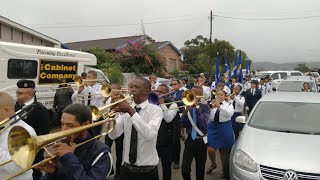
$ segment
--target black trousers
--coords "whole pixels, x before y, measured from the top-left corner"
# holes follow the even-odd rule
[[[180,157],[181,147],[180,138],[181,130],[181,126],[176,123],[174,132],[175,131],[173,143],[172,158],[172,162],[174,162],[174,163],[179,165],[180,163]]]
[[[168,144],[170,145],[158,145],[156,146],[159,157],[161,160],[163,172],[163,180],[171,180],[171,173],[172,175],[171,166],[171,162],[172,148],[172,144]]]
[[[121,166],[120,170],[120,174],[121,180],[159,180],[158,170],[156,166],[153,170],[152,170],[146,173],[142,173],[132,172],[127,168],[125,166]]]
[[[204,143],[203,139],[197,139],[193,140],[189,135],[185,142],[185,148],[183,156],[182,169],[182,175],[184,179],[185,180],[191,180],[191,175],[190,177],[191,170],[191,166],[193,159],[194,158],[195,158],[196,164],[196,180],[204,180],[205,168],[206,161],[207,157],[207,144],[204,144]]]
[[[43,160],[44,159],[44,155],[42,154],[44,154],[44,150],[42,150],[44,149],[40,150],[37,154],[33,163],[34,164],[35,164]],[[33,175],[33,180],[40,180],[42,176],[42,172],[41,171],[36,169],[32,169],[33,171],[32,177]]]
[[[120,175],[120,169],[122,161],[123,145],[124,134],[122,134],[122,135],[114,140],[110,139],[108,135],[105,136],[105,144],[111,148],[109,149],[111,149],[113,142],[114,141],[115,141],[116,149],[116,174]]]

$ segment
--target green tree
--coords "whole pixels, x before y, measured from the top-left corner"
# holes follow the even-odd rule
[[[131,44],[126,48],[118,52],[118,59],[125,73],[126,72],[133,72],[137,74],[147,74],[156,73],[157,75],[161,75],[166,69],[163,63],[161,62],[160,61],[158,56],[155,50],[149,45],[144,45],[143,43],[137,42],[139,43],[135,43]]]
[[[298,64],[296,68],[295,66],[294,70],[300,71],[303,72],[307,72],[311,71],[309,67],[305,65],[307,64],[304,63],[302,64]]]
[[[116,83],[123,84],[124,80],[124,77],[122,73],[123,69],[111,53],[107,52],[104,50],[100,48],[93,48],[88,51],[93,54],[97,57],[97,68],[104,72],[104,73],[109,79],[111,83]]]

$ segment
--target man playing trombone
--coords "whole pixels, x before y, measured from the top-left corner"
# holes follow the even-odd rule
[[[163,117],[163,113],[160,107],[149,103],[148,98],[151,91],[151,84],[147,79],[141,78],[137,78],[132,82],[130,90],[134,101],[133,105],[130,105],[126,102],[121,102],[115,105],[113,110],[116,112],[121,112],[126,113],[117,118],[116,119],[116,125],[113,131],[109,135],[110,138],[115,139],[124,133],[124,147],[123,158],[124,158],[122,166],[120,170],[120,175],[122,180],[158,180],[159,178],[157,167],[159,159],[156,149],[156,145],[158,132]]]
[[[21,120],[16,123],[0,133],[0,164],[11,159],[8,148],[7,138],[8,138],[9,131],[15,126],[21,126],[28,130],[29,133],[33,135],[37,135],[36,134],[32,127],[25,123],[25,122]],[[14,108],[14,102],[13,98],[9,95],[3,92],[0,92],[0,123],[5,119],[10,117],[15,113]],[[9,163],[1,166],[0,167],[0,179],[3,179],[20,171],[21,171],[21,168],[20,168],[12,162]],[[32,174],[33,172],[34,171],[30,170],[22,174],[15,179],[17,180],[31,180],[33,179]]]
[[[57,143],[53,145],[54,151],[58,158],[38,166],[39,169],[47,173],[40,180],[62,180],[75,179],[79,180],[98,179],[106,179],[111,170],[112,164],[110,150],[110,148],[103,143],[96,139],[76,148],[76,144],[83,142],[95,136],[95,135],[91,129],[87,129],[68,137],[66,141],[62,143]],[[92,115],[90,110],[87,106],[79,104],[73,104],[65,108],[62,115],[61,122],[62,131],[81,127],[90,124],[92,121]]]
[[[172,158],[173,148],[174,141],[180,141],[180,139],[174,137],[176,133],[175,132],[175,128],[176,126],[180,127],[179,123],[180,119],[180,116],[178,112],[178,108],[177,104],[172,101],[174,100],[170,98],[169,95],[164,96],[164,95],[169,93],[169,89],[167,85],[163,84],[162,84],[158,86],[157,90],[157,94],[159,98],[160,106],[160,107],[163,111],[163,117],[158,134],[157,143],[157,151],[162,163],[163,173],[163,180],[171,180],[171,162]]]

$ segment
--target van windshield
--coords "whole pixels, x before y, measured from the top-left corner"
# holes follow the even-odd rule
[[[301,81],[282,81],[279,86],[278,91],[289,92],[302,92],[303,88],[303,83],[305,82]],[[313,92],[316,92],[316,89],[314,87],[314,83],[312,82],[308,82],[311,88],[312,93]]]
[[[310,103],[288,102],[261,102],[254,111],[250,120],[249,121],[248,125],[252,127],[266,130],[292,133],[315,134],[319,134],[320,130],[319,111],[320,113],[320,103]]]

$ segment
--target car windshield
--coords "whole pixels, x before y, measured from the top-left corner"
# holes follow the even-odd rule
[[[318,112],[320,111],[320,103],[310,103],[288,102],[261,102],[254,111],[250,120],[249,121],[248,125],[252,127],[266,130],[294,133],[319,134],[320,130],[320,125],[319,116]]]
[[[305,82],[301,81],[282,81],[279,86],[278,91],[291,92],[301,92],[303,89],[303,83]],[[317,92],[316,91],[314,88],[314,83],[312,82],[308,82],[311,88],[312,93],[313,92]]]

